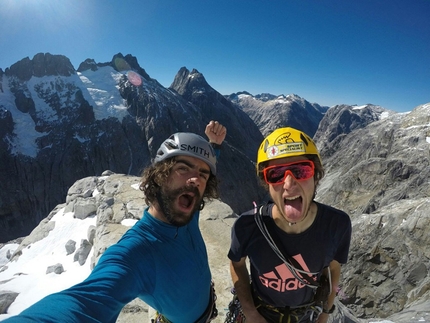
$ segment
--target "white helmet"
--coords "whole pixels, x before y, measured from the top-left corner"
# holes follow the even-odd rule
[[[175,133],[163,142],[158,150],[154,160],[154,164],[171,157],[184,155],[198,158],[208,164],[213,175],[216,175],[216,155],[210,143],[202,137],[193,133],[183,133]]]

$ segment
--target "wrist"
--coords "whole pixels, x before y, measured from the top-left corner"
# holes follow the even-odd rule
[[[331,308],[329,309],[323,309],[323,313],[328,314],[332,314],[334,312],[335,308],[336,308],[334,304],[333,304]]]
[[[213,143],[215,142],[210,142],[210,146],[211,145],[213,149],[221,149],[221,144]]]

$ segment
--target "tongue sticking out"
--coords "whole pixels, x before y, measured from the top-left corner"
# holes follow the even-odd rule
[[[302,216],[302,199],[303,198],[299,197],[297,198],[292,200],[286,199],[284,199],[284,211],[287,218],[289,220],[292,222],[295,222],[300,220]]]

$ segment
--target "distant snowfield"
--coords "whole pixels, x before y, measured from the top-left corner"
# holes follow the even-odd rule
[[[4,103],[4,108],[11,112],[14,123],[14,138],[6,138],[9,142],[12,154],[23,154],[32,157],[36,157],[38,150],[36,143],[36,139],[46,134],[35,131],[35,124],[29,113],[24,113],[18,110],[15,103],[15,98],[10,91],[7,78],[8,77],[4,76],[5,80],[3,83],[3,90],[0,94]]]
[[[65,86],[63,90],[59,90],[55,85],[68,83],[75,84],[77,88],[83,89],[83,96],[93,108],[95,119],[100,120],[114,117],[122,121],[123,118],[128,115],[126,103],[119,93],[119,81],[124,74],[116,71],[111,66],[104,66],[95,71],[90,70],[67,77],[50,76],[36,77],[32,77],[27,83],[28,90],[25,94],[34,101],[35,105],[36,114],[41,118],[48,121],[54,121],[58,119],[57,113],[46,103],[44,98],[39,95],[40,92],[48,93],[55,90],[58,95],[62,107],[67,107],[69,99],[72,105],[73,103],[75,92],[70,93],[69,87]],[[3,92],[0,92],[5,109],[11,112],[14,122],[14,137],[10,138],[6,138],[11,146],[12,153],[25,155],[31,157],[36,157],[39,150],[36,143],[37,138],[45,136],[48,133],[43,133],[36,131],[34,122],[29,113],[23,113],[16,107],[15,98],[10,91],[9,83],[5,75],[3,85]]]
[[[78,249],[82,239],[87,239],[87,231],[90,225],[96,225],[96,217],[87,218],[83,220],[75,219],[72,213],[65,213],[63,208],[50,220],[55,222],[55,228],[51,231],[47,237],[37,242],[33,243],[23,250],[21,255],[17,261],[7,262],[6,255],[8,249],[12,252],[17,249],[17,244],[6,244],[0,251],[0,264],[8,266],[6,270],[0,272],[0,281],[9,281],[1,285],[1,289],[20,293],[19,295],[9,308],[7,314],[0,315],[0,322],[8,317],[18,314],[23,310],[47,295],[67,288],[84,280],[91,273],[90,264],[93,251],[89,253],[86,263],[81,267],[78,262],[73,262],[74,254],[66,255],[65,243],[70,239],[74,240]],[[65,271],[60,275],[53,273],[46,274],[47,267],[58,264],[62,264]]]
[[[84,93],[84,97],[93,107],[94,113],[97,120],[105,119],[111,117],[115,117],[121,120],[128,114],[126,105],[118,90],[119,88],[118,84],[120,80],[124,75],[113,68],[109,66],[104,66],[95,71],[89,70],[82,72],[78,72],[78,76],[85,87],[87,88],[88,92]],[[94,87],[96,83],[98,87]]]

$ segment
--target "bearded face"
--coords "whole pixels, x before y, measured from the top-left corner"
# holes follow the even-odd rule
[[[160,194],[158,194],[158,203],[167,221],[171,224],[179,227],[188,224],[192,219],[195,212],[199,210],[202,202],[202,198],[197,187],[191,186],[186,186],[176,189],[171,189],[167,187],[162,188]]]

